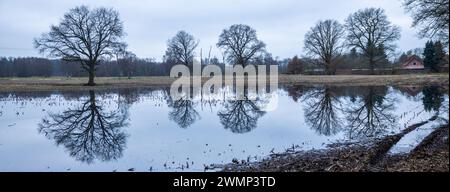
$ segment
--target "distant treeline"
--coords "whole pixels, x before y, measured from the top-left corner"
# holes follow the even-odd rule
[[[69,62],[61,60],[52,60],[43,58],[29,57],[23,58],[0,58],[0,77],[22,77],[41,76],[45,77],[54,76],[71,76],[75,77],[88,76],[88,73],[82,69],[80,64],[76,62]],[[100,65],[97,66],[97,70],[96,72],[97,76],[126,76],[127,72],[131,69],[133,76],[154,76],[167,75],[169,74],[171,65],[164,63],[159,63],[149,59],[138,59],[133,62],[133,68],[126,67],[119,62],[115,61],[102,61]]]
[[[70,62],[62,60],[33,57],[21,57],[17,58],[9,57],[0,57],[0,77],[30,77],[35,76],[48,77],[52,76],[83,77],[89,76],[87,72],[83,70],[80,64],[76,62]],[[104,77],[116,77],[139,76],[169,76],[171,67],[175,65],[175,61],[166,60],[162,62],[158,62],[153,59],[136,58],[131,61],[121,59],[117,60],[103,61],[97,66],[96,75]],[[344,54],[340,57],[338,69],[363,69],[368,67],[368,63],[364,59],[362,55],[352,50],[349,54]],[[288,66],[293,59],[289,58],[283,59],[273,58],[271,54],[264,54],[249,63],[255,65],[279,65],[278,69],[279,73],[290,73]],[[304,57],[298,59],[302,64],[302,70],[323,70],[323,66],[315,64],[319,61]],[[225,64],[215,57],[211,59],[204,59],[202,62],[203,66],[209,64],[214,64],[219,66],[223,69]],[[391,67],[395,64],[390,62],[386,59],[383,66],[386,67]]]

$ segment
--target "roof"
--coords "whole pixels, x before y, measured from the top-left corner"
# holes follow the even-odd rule
[[[406,60],[403,62],[402,66],[404,66],[414,60],[416,60],[422,63],[423,63],[423,61],[419,56],[415,55],[410,55],[412,56],[408,56]]]
[[[415,55],[410,55],[412,56],[408,56],[408,57],[404,63],[407,63],[415,59],[421,62],[423,62],[423,61],[419,56]]]

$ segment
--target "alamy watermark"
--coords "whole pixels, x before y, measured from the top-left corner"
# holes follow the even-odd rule
[[[174,100],[187,99],[192,99],[196,95],[200,95],[202,99],[221,99],[241,101],[244,100],[257,100],[263,98],[269,100],[268,104],[261,109],[267,111],[274,110],[278,104],[278,65],[249,65],[245,66],[239,65],[221,67],[217,65],[210,64],[202,67],[199,61],[195,59],[192,66],[192,75],[189,67],[181,64],[173,66],[170,72],[170,77],[179,78],[172,83],[170,90],[170,97]],[[223,67],[225,71],[223,74]]]

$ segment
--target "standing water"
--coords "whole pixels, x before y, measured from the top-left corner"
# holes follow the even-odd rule
[[[137,88],[94,91],[8,92],[0,94],[0,171],[204,171],[208,165],[228,163],[236,160],[257,161],[271,154],[293,149],[298,150],[321,149],[334,142],[372,138],[398,133],[409,125],[429,119],[438,114],[435,124],[448,123],[448,95],[441,87],[433,86],[426,87],[414,86],[395,87],[373,86],[364,87],[302,86],[281,86],[271,94],[261,95],[255,100],[229,100],[225,97],[205,98],[198,95],[189,100],[172,100],[169,96],[169,88]],[[424,137],[420,135],[433,131],[434,126],[418,130],[407,137],[391,151],[396,152],[406,151]],[[264,108],[275,99],[279,102],[275,110],[265,111]]]

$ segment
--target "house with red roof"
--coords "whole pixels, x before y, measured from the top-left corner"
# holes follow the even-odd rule
[[[415,55],[411,55],[413,56],[409,56],[400,66],[401,69],[414,69],[412,70],[421,69],[425,69],[425,67],[423,63],[423,60],[419,57]]]

